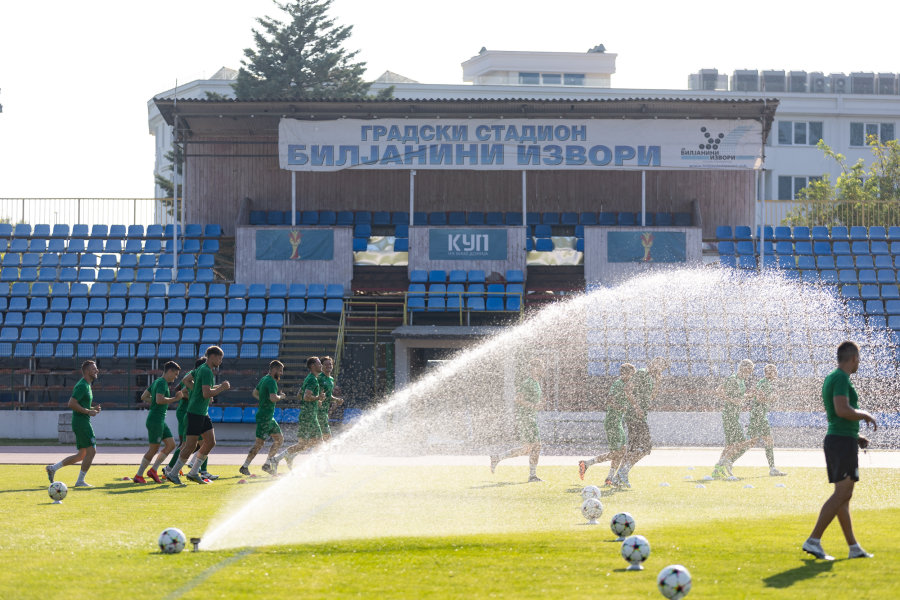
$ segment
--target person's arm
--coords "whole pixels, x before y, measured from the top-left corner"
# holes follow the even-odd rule
[[[204,384],[202,388],[202,394],[205,399],[209,399],[213,398],[222,393],[230,389],[230,384],[227,380],[217,385],[213,386]]]
[[[144,391],[140,398],[141,402],[149,404],[151,397],[150,389],[149,388],[145,390]]]
[[[180,400],[183,396],[183,392],[179,390],[171,397],[165,397],[165,395],[161,393],[156,393],[156,404],[163,404],[167,405]]]
[[[305,387],[303,390],[302,400],[306,402],[318,402],[318,396],[314,396],[311,389]]]
[[[80,405],[75,397],[70,397],[68,404],[68,408],[74,411],[92,417],[97,415],[100,411],[99,407],[90,409],[86,409]]]
[[[188,391],[192,390],[194,382],[193,374],[188,373],[182,380],[182,384]]]
[[[258,401],[259,399],[259,392],[257,388],[254,388],[252,395],[253,398]]]
[[[844,395],[833,395],[833,403],[836,415],[844,419],[854,421],[863,421],[873,426],[873,431],[877,431],[877,423],[870,413],[866,411],[852,408],[849,402],[849,397]]]

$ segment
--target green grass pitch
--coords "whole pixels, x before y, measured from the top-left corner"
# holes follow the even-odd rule
[[[864,469],[851,506],[859,542],[876,557],[870,560],[845,560],[847,549],[836,521],[828,530],[822,545],[839,559],[832,563],[813,560],[798,550],[830,489],[822,469],[791,469],[788,478],[769,478],[765,469],[735,468],[741,482],[704,482],[705,490],[695,487],[708,468],[638,467],[632,474],[633,490],[605,494],[601,524],[589,527],[580,512],[582,485],[600,482],[607,468],[594,466],[582,484],[574,467],[538,467],[544,484],[524,484],[526,466],[501,466],[493,476],[486,467],[342,467],[331,477],[303,479],[303,496],[273,497],[271,531],[293,541],[276,545],[162,556],[155,540],[164,527],[177,526],[189,536],[205,535],[209,525],[222,519],[222,511],[275,484],[262,478],[237,486],[236,467],[217,467],[223,478],[209,486],[136,485],[121,478],[132,474],[133,466],[96,466],[88,474],[95,489],[71,489],[78,469],[67,466],[57,476],[71,487],[62,505],[51,505],[42,466],[0,466],[0,509],[5,525],[0,544],[5,569],[0,570],[0,598],[26,599],[53,596],[68,600],[114,598],[393,598],[662,598],[655,586],[656,573],[673,562],[687,566],[694,580],[689,598],[892,598],[900,592],[897,564],[900,523],[900,470]],[[634,514],[638,533],[647,537],[653,550],[642,572],[628,572],[607,522],[619,510]],[[274,518],[278,514],[292,514],[292,523]]]

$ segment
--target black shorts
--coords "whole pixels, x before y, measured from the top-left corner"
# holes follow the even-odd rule
[[[200,415],[188,413],[187,416],[186,436],[199,436],[208,431],[213,429],[212,423],[208,415]]]
[[[651,437],[649,427],[645,420],[640,419],[633,421],[626,421],[627,431],[627,450],[631,452],[650,452],[652,447]]]
[[[834,483],[840,482],[849,477],[855,482],[859,480],[858,457],[858,442],[856,437],[832,435],[826,435],[823,443],[829,482]]]

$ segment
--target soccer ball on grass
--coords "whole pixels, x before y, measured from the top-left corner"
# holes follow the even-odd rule
[[[184,549],[186,541],[184,533],[180,530],[174,527],[165,529],[160,535],[158,539],[158,544],[162,553],[169,554],[179,553]]]
[[[67,493],[67,488],[66,484],[61,481],[55,481],[48,486],[48,491],[49,497],[57,503],[62,501],[66,497]]]
[[[601,499],[601,490],[597,486],[589,485],[584,487],[581,493],[583,499],[586,500],[590,498]]]
[[[671,565],[664,568],[659,574],[657,578],[657,584],[660,591],[663,596],[671,600],[679,600],[685,597],[691,589],[691,576],[688,570],[682,565]]]
[[[598,518],[602,515],[603,507],[600,500],[595,498],[589,498],[583,501],[581,509],[583,516],[588,520],[589,524],[596,524]]]
[[[640,535],[633,535],[626,538],[623,542],[621,548],[621,553],[624,559],[631,564],[626,570],[643,570],[642,564],[648,557],[650,553],[650,545],[646,538]]]
[[[620,512],[613,517],[610,524],[611,531],[618,537],[617,541],[622,541],[634,532],[636,524],[634,518],[628,512]]]

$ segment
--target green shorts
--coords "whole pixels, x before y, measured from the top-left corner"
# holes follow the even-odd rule
[[[529,444],[540,443],[540,438],[538,426],[536,419],[522,418],[516,418],[516,433],[519,440]]]
[[[148,431],[148,439],[150,444],[160,444],[163,440],[168,439],[173,437],[170,429],[167,424],[164,422],[145,423]]]
[[[183,441],[186,435],[187,419],[186,417],[187,413],[186,408],[184,411],[178,410],[176,411],[176,415],[178,426],[179,442]]]
[[[770,426],[767,417],[765,413],[755,413],[751,412],[749,425],[747,430],[748,438],[753,439],[770,436],[772,435]]]
[[[609,450],[614,451],[622,449],[626,443],[626,434],[623,426],[620,421],[619,423],[612,423],[606,426],[605,427]]]
[[[96,441],[92,427],[89,421],[85,422],[73,421],[72,428],[75,435],[76,445],[77,449],[92,447],[96,447]]]
[[[264,440],[270,436],[282,434],[281,428],[275,419],[273,418],[265,421],[257,421],[255,434],[256,438]]]
[[[723,424],[725,435],[725,439],[726,445],[730,445],[746,441],[747,438],[743,429],[738,420],[726,418],[723,417]]]
[[[326,410],[320,410],[317,415],[317,419],[321,430],[323,435],[331,435],[328,411]]]

